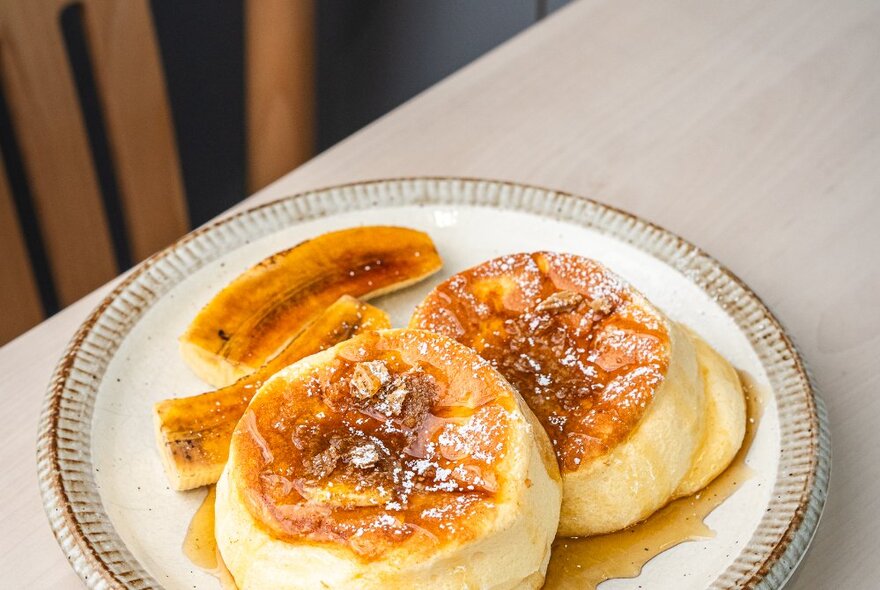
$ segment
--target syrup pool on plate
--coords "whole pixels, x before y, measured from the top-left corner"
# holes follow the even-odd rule
[[[193,564],[218,578],[222,590],[238,590],[234,580],[224,564],[217,548],[214,532],[214,516],[215,486],[210,486],[208,493],[190,523],[183,545],[183,553]]]

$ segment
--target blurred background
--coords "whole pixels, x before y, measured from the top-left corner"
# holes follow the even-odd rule
[[[0,345],[197,227],[565,4],[567,0],[217,0],[208,3],[165,0],[0,0]]]

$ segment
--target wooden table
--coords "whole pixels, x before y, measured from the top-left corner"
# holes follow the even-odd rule
[[[869,1],[682,1],[580,0],[243,202],[242,208],[309,188],[369,178],[418,175],[460,175],[524,181],[590,196],[650,219],[703,247],[751,285],[787,327],[806,358],[829,407],[834,439],[834,475],[831,494],[815,544],[792,588],[875,588],[880,578],[880,560],[875,555],[880,527],[880,361],[880,31],[880,4]],[[38,414],[52,368],[75,329],[110,287],[105,286],[0,350],[0,465],[0,570],[5,588],[74,588],[80,585],[54,542],[39,502],[34,454]]]

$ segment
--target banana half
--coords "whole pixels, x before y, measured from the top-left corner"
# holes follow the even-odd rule
[[[401,227],[365,226],[327,233],[271,256],[244,272],[220,292],[200,311],[180,339],[180,349],[184,360],[197,376],[214,387],[223,387],[252,372],[279,353],[292,338],[319,313],[344,294],[365,299],[403,288],[432,274],[441,268],[442,262],[430,237],[422,232]]]

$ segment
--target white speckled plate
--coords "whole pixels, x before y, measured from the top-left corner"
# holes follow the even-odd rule
[[[50,385],[39,434],[38,467],[46,511],[59,542],[89,588],[218,588],[217,580],[195,569],[180,552],[185,530],[205,492],[177,493],[169,489],[154,444],[151,404],[172,395],[191,395],[207,389],[188,370],[177,353],[177,337],[204,303],[237,274],[267,255],[324,232],[362,224],[394,224],[422,229],[432,235],[446,264],[439,276],[399,293],[377,300],[398,326],[404,326],[413,307],[434,284],[453,273],[499,254],[542,249],[567,251],[599,259],[636,286],[675,319],[687,323],[771,393],[747,461],[757,474],[708,517],[707,522],[717,533],[716,538],[678,545],[649,562],[638,579],[608,580],[601,588],[782,588],[803,555],[816,528],[827,491],[830,462],[830,440],[823,405],[812,388],[799,355],[775,318],[745,285],[705,253],[675,235],[632,216],[585,199],[548,190],[492,181],[453,179],[406,179],[363,183],[301,194],[237,215],[194,232],[143,264],[101,304],[75,336]]]

